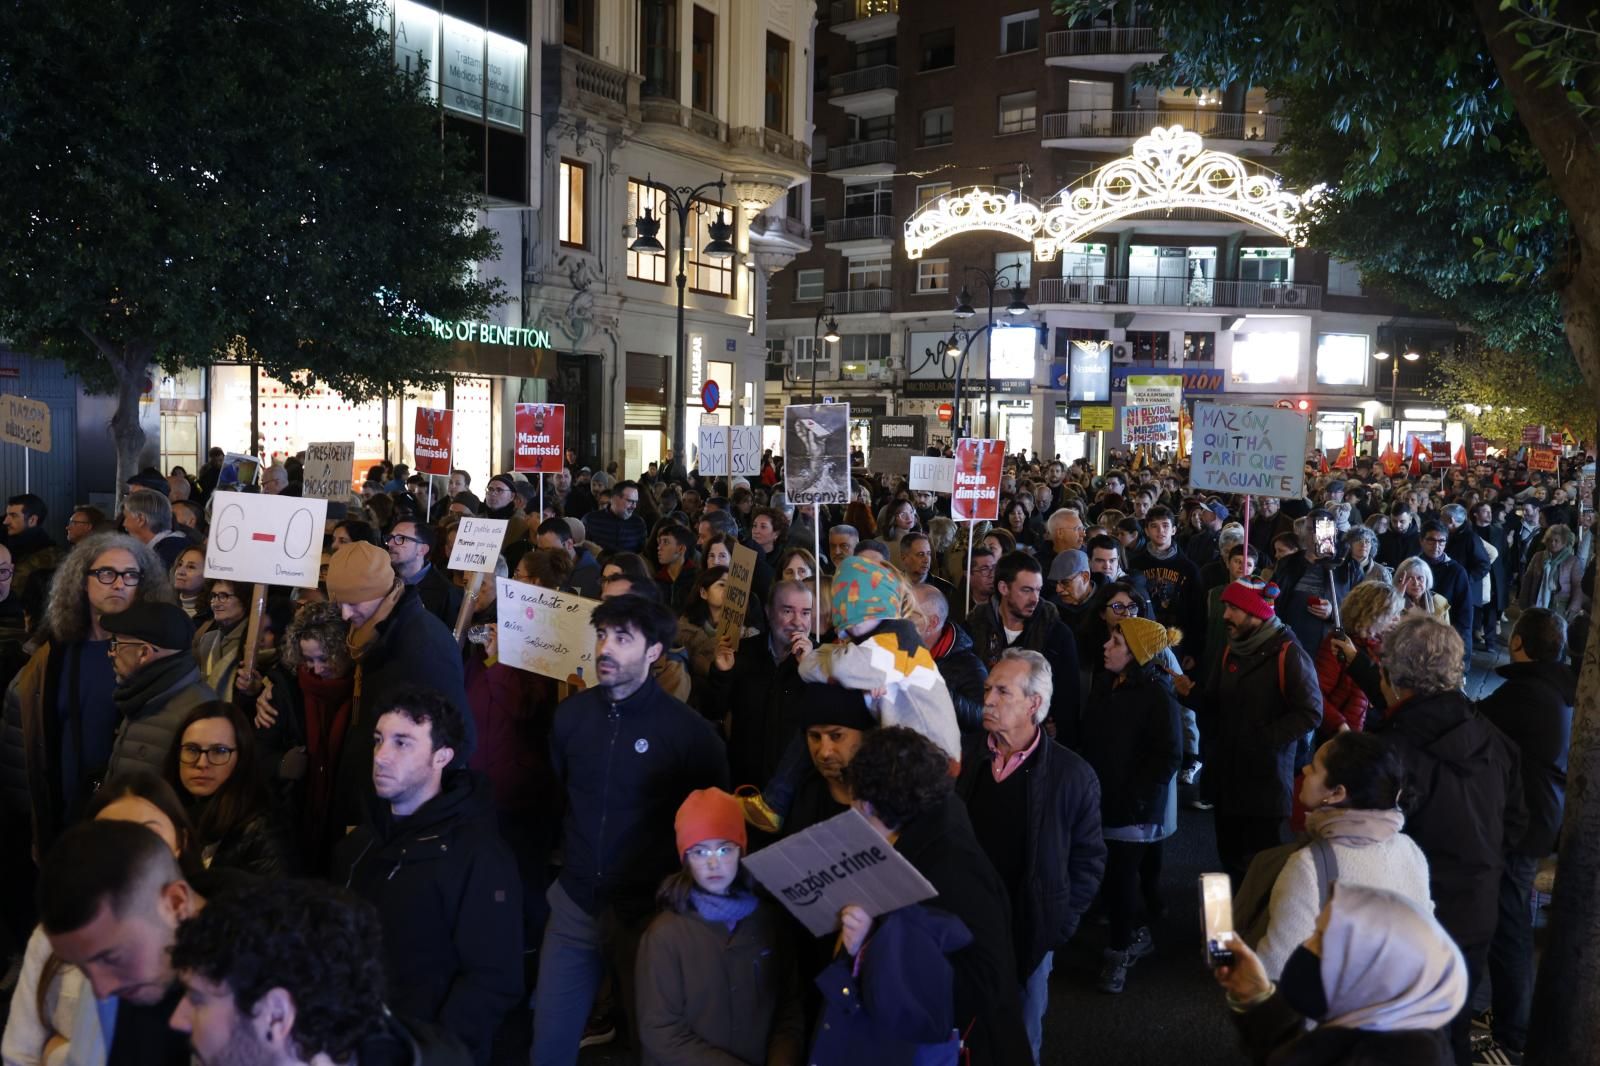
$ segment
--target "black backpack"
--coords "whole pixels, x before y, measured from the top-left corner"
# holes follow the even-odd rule
[[[1256,854],[1233,900],[1234,925],[1239,936],[1254,950],[1267,932],[1270,915],[1270,899],[1273,888],[1284,867],[1294,854],[1304,848],[1310,848],[1318,887],[1318,909],[1325,905],[1331,893],[1332,884],[1339,876],[1338,863],[1332,842],[1324,837],[1303,834],[1297,840]]]

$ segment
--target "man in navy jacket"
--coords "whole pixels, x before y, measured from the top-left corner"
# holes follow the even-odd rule
[[[1421,537],[1421,557],[1428,565],[1434,578],[1434,592],[1448,600],[1450,611],[1450,624],[1461,636],[1465,646],[1466,665],[1470,666],[1475,596],[1472,587],[1473,583],[1466,569],[1446,553],[1449,533],[1441,521],[1431,520],[1423,525]]]

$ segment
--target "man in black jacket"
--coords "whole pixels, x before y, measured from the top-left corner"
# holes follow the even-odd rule
[[[949,690],[959,727],[963,733],[974,733],[982,730],[983,697],[987,668],[973,650],[973,642],[966,632],[948,620],[949,606],[946,596],[931,584],[914,585],[912,590],[921,613],[917,634],[934,659],[937,667]]]
[[[1564,662],[1567,624],[1561,616],[1544,608],[1529,608],[1518,619],[1510,639],[1510,663],[1497,669],[1504,683],[1478,705],[1478,710],[1517,745],[1522,788],[1528,816],[1527,827],[1518,840],[1508,837],[1499,891],[1499,915],[1490,950],[1489,965],[1493,995],[1493,1036],[1501,1047],[1521,1054],[1525,1046],[1534,979],[1534,938],[1530,900],[1532,884],[1540,860],[1555,850],[1563,815],[1570,737],[1577,678]]]
[[[1006,887],[1011,905],[1011,931],[1026,1027],[1035,1063],[1039,1061],[1043,1020],[1054,950],[1066,946],[1100,887],[1107,851],[1101,835],[1100,788],[1095,773],[1082,758],[1045,736],[1040,726],[1049,705],[1053,677],[1048,663],[1036,652],[1008,648],[986,679],[982,719],[984,732],[966,738],[957,792],[965,802],[977,837]]]
[[[1422,527],[1420,556],[1427,564],[1433,575],[1434,592],[1448,600],[1450,611],[1450,625],[1461,635],[1463,642],[1464,668],[1470,665],[1471,635],[1473,630],[1475,597],[1467,570],[1447,554],[1448,532],[1443,524],[1436,520],[1428,520]]]
[[[1130,557],[1128,570],[1143,577],[1155,612],[1155,620],[1167,626],[1180,629],[1185,637],[1176,651],[1185,670],[1189,669],[1202,658],[1206,617],[1205,593],[1201,583],[1199,569],[1180,549],[1177,543],[1174,518],[1169,508],[1159,505],[1150,508],[1143,519],[1143,529],[1148,540],[1144,549]]]
[[[650,667],[676,640],[676,620],[663,605],[635,594],[607,600],[594,609],[596,686],[571,696],[557,708],[550,738],[551,763],[568,796],[562,838],[565,862],[560,878],[547,895],[552,910],[544,935],[536,994],[533,1061],[541,1066],[573,1066],[609,948],[616,971],[618,995],[631,1022],[635,1020],[633,966],[640,936],[654,909],[654,894],[662,879],[682,865],[674,847],[673,817],[682,800],[696,788],[728,788],[727,754],[712,727],[691,708],[665,694],[650,676]]]
[[[448,627],[454,627],[463,596],[463,590],[451,582],[434,562],[435,539],[431,528],[409,518],[396,522],[383,539],[394,571],[406,585],[415,588],[425,609]]]
[[[805,687],[798,677],[795,649],[815,646],[812,636],[814,595],[811,584],[785,580],[773,586],[766,608],[767,632],[742,639],[736,649],[719,646],[707,682],[704,710],[728,720],[728,761],[734,782],[762,786],[771,778],[794,735],[800,731],[802,701],[798,695]]]
[[[977,656],[991,669],[1008,646],[1041,652],[1050,664],[1053,678],[1077,678],[1078,660],[1075,639],[1052,604],[1042,601],[1043,574],[1039,563],[1028,553],[1016,550],[1004,556],[997,567],[995,594],[988,604],[974,610],[966,622]],[[1076,732],[1079,710],[1079,686],[1064,683],[1054,686],[1051,698],[1049,719],[1065,743],[1070,745]]]

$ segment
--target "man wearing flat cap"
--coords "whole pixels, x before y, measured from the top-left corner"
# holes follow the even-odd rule
[[[105,616],[100,624],[110,635],[109,654],[117,681],[113,699],[121,720],[107,767],[107,781],[140,769],[162,775],[185,718],[197,705],[216,699],[215,692],[201,680],[198,664],[190,651],[195,629],[187,614],[175,603],[138,602],[119,613]]]

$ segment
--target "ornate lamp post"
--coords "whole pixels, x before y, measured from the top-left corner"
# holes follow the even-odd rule
[[[972,279],[987,292],[988,316],[984,329],[986,345],[985,388],[985,437],[992,437],[992,333],[994,326],[996,292],[1010,291],[1011,295],[1004,312],[1015,318],[1028,314],[1030,309],[1025,299],[1027,286],[1021,281],[1022,262],[1014,262],[995,270],[978,267],[964,267],[963,277]],[[955,318],[964,321],[976,315],[969,286],[964,283],[953,312]],[[958,370],[956,395],[957,415],[960,409],[960,375]]]

